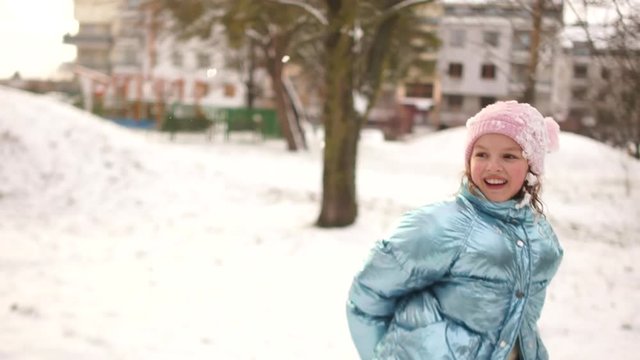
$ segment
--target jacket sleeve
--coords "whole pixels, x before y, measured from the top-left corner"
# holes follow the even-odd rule
[[[428,286],[444,276],[458,254],[460,246],[459,236],[454,236],[443,222],[442,216],[423,210],[416,210],[405,215],[389,237],[376,243],[363,267],[354,278],[349,293],[347,305],[347,318],[351,335],[361,359],[372,359],[376,346],[385,333],[395,311],[398,300],[404,295],[421,288]]]

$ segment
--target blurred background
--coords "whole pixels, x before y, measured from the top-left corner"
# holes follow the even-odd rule
[[[2,84],[40,93],[52,93],[84,109],[126,125],[172,130],[188,127],[203,128],[226,117],[240,115],[260,118],[266,136],[284,136],[290,150],[305,147],[300,122],[320,123],[326,85],[323,41],[326,37],[326,5],[323,1],[291,2],[271,2],[100,0],[16,1],[2,0],[0,11],[0,46],[5,50],[0,61]],[[459,125],[484,106],[500,99],[520,99],[534,104],[543,114],[555,117],[563,129],[627,148],[637,157],[637,133],[629,122],[635,105],[625,103],[626,88],[636,86],[638,3],[634,0],[615,1],[537,0],[483,1],[424,1],[394,13],[397,19],[390,21],[373,20],[385,9],[362,4],[354,19],[353,47],[354,88],[360,95],[354,102],[367,115],[364,125],[383,129],[388,139],[396,139],[421,129],[441,129]],[[403,2],[389,1],[386,9]]]
[[[529,102],[561,125],[560,152],[549,154],[544,182],[545,211],[565,251],[564,263],[550,287],[539,327],[552,359],[635,359],[640,338],[640,221],[640,40],[640,7],[637,0],[356,0],[0,0],[0,359],[356,359],[344,315],[349,284],[376,239],[382,238],[404,211],[454,195],[462,177],[466,119],[496,100],[514,99]]]

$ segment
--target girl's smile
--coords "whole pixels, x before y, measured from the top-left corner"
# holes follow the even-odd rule
[[[519,193],[523,186],[528,170],[528,161],[523,157],[521,148],[513,139],[504,135],[491,133],[480,136],[473,146],[469,167],[472,181],[485,197],[494,202],[502,202],[511,199]]]

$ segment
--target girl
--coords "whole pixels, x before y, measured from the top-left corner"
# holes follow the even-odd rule
[[[547,287],[558,268],[563,252],[550,225],[544,217],[540,195],[545,153],[557,149],[559,126],[552,118],[545,118],[529,104],[507,101],[489,105],[467,121],[468,135],[465,152],[466,171],[458,194],[454,200],[424,206],[405,215],[389,237],[376,243],[364,267],[354,278],[349,294],[347,316],[352,338],[362,359],[518,359],[523,360],[548,359],[547,352],[539,336],[536,324],[541,312]]]

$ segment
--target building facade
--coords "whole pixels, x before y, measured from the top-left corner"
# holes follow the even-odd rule
[[[438,72],[441,78],[440,127],[459,126],[483,107],[498,100],[521,98],[525,89],[528,71],[533,26],[530,12],[519,3],[486,0],[473,2],[465,1],[446,1],[444,7],[444,14],[439,27],[439,34],[443,44],[438,56]],[[556,56],[560,51],[556,39],[562,27],[562,1],[547,1],[548,6],[542,13],[539,59],[536,75],[535,104],[543,113],[551,115],[557,113],[560,104],[556,103],[554,73],[556,66]]]
[[[163,10],[160,3],[154,0],[121,0],[115,1],[89,0],[75,0],[75,15],[80,25],[78,34],[65,36],[64,41],[77,46],[78,56],[72,67],[80,80],[85,96],[84,108],[110,118],[145,119],[161,122],[166,115],[176,107],[240,107],[245,99],[244,74],[228,66],[225,55],[234,52],[226,46],[221,29],[214,30],[209,40],[194,39],[187,41],[179,41],[173,31],[171,19]]]
[[[111,72],[111,63],[110,58],[114,39],[112,30],[117,18],[118,13],[121,5],[124,0],[108,1],[92,0],[74,0],[74,16],[79,24],[78,34],[72,35],[69,34],[65,35],[63,41],[68,44],[74,45],[77,50],[76,65],[107,74]]]
[[[228,55],[235,53],[225,45],[224,28],[215,28],[210,39],[178,40],[172,31],[171,20],[155,0],[75,0],[75,15],[80,24],[78,34],[65,36],[64,41],[77,47],[79,53],[73,68],[80,78],[85,98],[85,108],[89,110],[109,109],[109,117],[159,120],[177,104],[193,106],[242,107],[246,98],[246,70],[234,70],[229,65]],[[524,5],[531,7],[536,0],[503,1],[491,0],[446,0],[419,7],[425,33],[435,33],[441,41],[441,47],[421,54],[420,69],[410,69],[406,81],[399,86],[383,86],[378,106],[371,115],[384,119],[401,118],[401,132],[407,133],[414,124],[443,128],[461,125],[483,107],[498,100],[521,99],[527,81],[533,26],[531,12]],[[547,7],[542,10],[538,67],[536,74],[535,105],[543,114],[553,116],[565,130],[578,132],[592,125],[594,120],[590,105],[596,95],[591,85],[607,75],[607,65],[595,59],[584,36],[579,31],[563,25],[563,0],[546,0]],[[257,76],[264,100],[270,97],[267,77],[263,74]],[[236,52],[237,59],[248,55]],[[301,98],[306,99],[310,94],[300,93]]]

